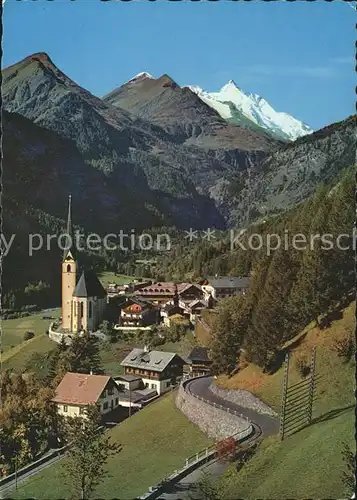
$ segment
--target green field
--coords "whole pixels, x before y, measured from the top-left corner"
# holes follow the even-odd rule
[[[355,363],[353,358],[347,362],[339,358],[333,347],[334,341],[349,332],[353,333],[354,323],[354,304],[343,311],[343,317],[326,329],[310,328],[300,344],[292,351],[289,374],[291,385],[301,379],[295,367],[295,360],[303,356],[309,357],[312,345],[317,347],[317,373],[320,377],[317,382],[317,399],[313,416],[314,420],[312,425],[286,438],[282,442],[276,437],[265,440],[251,461],[238,473],[231,471],[219,482],[225,499],[240,498],[250,499],[261,498],[277,499],[294,498],[343,498],[346,493],[341,480],[341,472],[344,467],[341,454],[342,443],[347,442],[355,451],[354,428],[355,417],[354,410]],[[270,376],[262,373],[256,366],[250,365],[231,379],[221,378],[220,383],[227,387],[238,387],[247,389],[256,394],[273,407],[278,409],[281,395],[282,377],[282,369]]]
[[[3,369],[10,369],[19,372],[25,371],[30,360],[33,354],[37,353],[45,358],[55,347],[57,345],[51,340],[49,338],[47,334],[40,334],[31,339],[16,346],[3,355]],[[33,371],[37,371],[35,367]]]
[[[145,493],[150,485],[154,485],[177,469],[183,466],[186,458],[212,444],[210,440],[175,407],[174,400],[175,393],[171,393],[151,404],[108,432],[115,442],[120,443],[123,449],[121,453],[112,458],[108,464],[108,469],[111,475],[104,483],[97,488],[93,497],[106,499],[117,498],[122,500],[132,499]],[[8,493],[13,498],[21,499],[30,498],[51,500],[70,497],[70,493],[59,462],[42,471],[19,486],[18,490]]]
[[[113,272],[106,271],[99,274],[98,277],[104,287],[105,287],[110,283],[114,283],[118,285],[122,285],[130,283],[135,279],[138,279],[133,276],[129,276],[121,274],[116,274]]]
[[[125,342],[123,341],[119,341],[112,344],[107,343],[102,345],[100,352],[101,353],[102,365],[106,373],[113,376],[122,374],[123,370],[120,363],[134,347],[143,347],[143,345],[132,341]],[[169,352],[174,352],[185,357],[189,354],[195,344],[194,338],[191,332],[189,332],[178,342],[168,342],[155,348],[155,350],[159,350]]]
[[[4,339],[7,345],[2,356],[3,364],[4,369],[10,368],[17,371],[23,371],[28,367],[28,363],[32,356],[37,353],[44,357],[52,351],[56,346],[55,342],[51,341],[45,332],[49,325],[50,321],[42,319],[43,314],[38,314],[33,316],[14,320],[3,320]],[[103,368],[106,373],[114,376],[122,374],[123,370],[120,363],[134,347],[143,347],[142,343],[138,343],[133,340],[120,340],[114,344],[106,343],[100,343],[100,352]],[[186,336],[176,343],[168,342],[156,348],[158,350],[175,352],[183,356],[187,356],[195,343],[192,333],[188,332]],[[28,330],[35,331],[35,337],[27,341],[23,341],[23,333]],[[59,316],[61,310],[57,310],[53,315]],[[35,366],[33,371],[38,371]]]
[[[43,315],[49,315],[56,318],[60,316],[60,309],[55,309],[48,312],[42,312],[21,318],[14,319],[2,320],[2,329],[3,333],[2,344],[4,356],[3,360],[6,358],[6,354],[19,344],[24,343],[23,337],[26,331],[30,331],[34,332],[36,336],[45,333],[51,322],[51,320],[44,320]]]

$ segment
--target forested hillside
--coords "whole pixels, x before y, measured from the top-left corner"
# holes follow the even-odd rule
[[[222,303],[213,333],[213,342],[216,372],[229,371],[236,366],[241,347],[245,349],[247,358],[268,369],[275,359],[280,347],[306,325],[341,306],[354,288],[353,243],[354,201],[354,167],[344,172],[335,186],[320,185],[315,194],[297,208],[283,215],[272,217],[264,223],[249,227],[239,240],[244,249],[240,248],[237,241],[232,251],[230,238],[225,234],[221,240],[197,244],[181,243],[175,251],[179,256],[163,260],[168,274],[181,276],[194,270],[196,278],[212,274],[245,275],[252,272],[251,286],[246,297],[231,298]],[[259,234],[265,243],[260,250],[249,249],[249,239],[256,247],[257,238]],[[279,249],[273,250],[278,238],[272,235],[278,235],[283,243]],[[271,235],[271,250],[267,251],[267,235]],[[292,244],[294,235],[301,243]],[[306,236],[305,245],[301,235]]]

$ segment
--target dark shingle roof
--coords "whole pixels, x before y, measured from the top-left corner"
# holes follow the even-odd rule
[[[188,360],[193,361],[202,361],[209,362],[211,361],[209,357],[209,349],[204,347],[194,347],[188,357]]]
[[[106,292],[97,277],[95,273],[91,271],[83,271],[83,272],[79,280],[73,293],[73,297],[94,297],[103,298],[106,296]]]
[[[150,370],[158,372],[162,372],[169,364],[176,355],[178,359],[183,359],[175,353],[166,352],[162,351],[150,351],[148,352],[143,349],[138,348],[134,348],[126,357],[121,363],[122,366],[137,368],[141,368]]]
[[[250,278],[248,277],[209,277],[208,280],[212,287],[217,288],[246,288],[248,287],[250,282]]]

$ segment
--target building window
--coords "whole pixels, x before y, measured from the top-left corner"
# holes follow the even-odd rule
[[[88,313],[90,319],[92,316],[92,303],[90,300],[89,305],[89,311]]]
[[[63,410],[64,412],[68,412],[68,406],[67,405],[63,405]]]
[[[156,389],[156,384],[152,383],[151,386],[152,389]]]
[[[114,394],[114,388],[110,388],[109,390],[108,388],[108,395],[111,396]]]
[[[118,403],[118,398],[115,398],[115,404],[117,407]]]
[[[85,407],[79,407],[79,414],[81,415],[85,413]]]
[[[166,381],[166,387],[169,387],[171,384],[169,380],[167,383]]]
[[[84,305],[82,301],[80,304],[80,317],[83,318],[84,314]]]
[[[71,266],[69,263],[67,266],[67,273],[71,272]]]
[[[109,409],[108,408],[108,402],[105,402],[103,405],[103,410]]]

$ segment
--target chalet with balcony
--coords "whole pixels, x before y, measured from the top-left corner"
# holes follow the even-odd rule
[[[171,386],[175,385],[182,379],[183,373],[183,368],[186,363],[181,357],[174,353],[159,351],[149,351],[145,349],[134,348],[120,364],[124,369],[124,375],[133,375],[140,376],[145,388],[156,390],[157,394],[162,394],[170,390]]]
[[[146,301],[141,300],[138,298],[132,298],[127,300],[127,301],[122,307],[120,315],[120,322],[121,326],[128,326],[133,327],[148,326],[156,323],[158,313],[156,308],[150,303]]]
[[[190,376],[199,376],[206,375],[210,374],[212,362],[209,349],[205,347],[194,347],[188,357],[189,372]]]
[[[134,294],[155,304],[161,304],[167,302],[171,299],[173,299],[176,293],[177,293],[181,301],[186,303],[199,298],[203,298],[203,292],[199,284],[183,283],[177,284],[170,282],[159,282],[142,288],[134,293]]]

